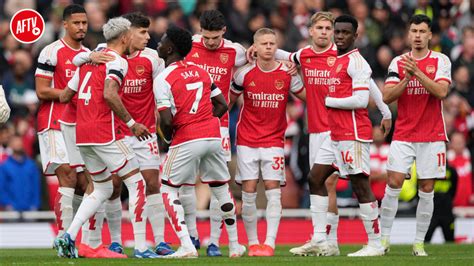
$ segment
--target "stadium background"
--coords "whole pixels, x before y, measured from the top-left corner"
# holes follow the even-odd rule
[[[199,13],[207,9],[220,9],[227,19],[226,38],[247,46],[251,44],[253,32],[262,27],[275,28],[279,36],[279,47],[288,51],[294,51],[307,45],[308,31],[306,26],[311,15],[317,10],[329,10],[335,14],[350,13],[359,20],[359,35],[356,44],[373,69],[373,78],[382,86],[387,67],[393,57],[407,51],[405,38],[406,22],[413,13],[424,13],[434,20],[431,49],[442,52],[452,59],[453,84],[448,97],[444,102],[444,114],[447,130],[453,141],[448,145],[449,152],[448,157],[449,163],[457,173],[457,189],[453,190],[456,219],[456,242],[474,242],[474,202],[471,154],[474,148],[474,19],[474,0],[443,0],[439,1],[417,0],[349,0],[345,1],[327,0],[263,0],[259,1],[243,0],[186,0],[176,1],[154,0],[98,0],[82,1],[60,0],[0,0],[0,82],[3,86],[13,113],[7,124],[0,125],[0,161],[5,161],[10,153],[9,141],[14,134],[21,136],[25,155],[35,161],[37,165],[23,166],[14,179],[5,178],[4,165],[0,165],[0,247],[50,247],[55,231],[51,209],[57,186],[56,178],[41,176],[35,123],[38,100],[35,94],[34,74],[37,57],[42,48],[62,36],[61,16],[64,7],[74,2],[85,5],[89,20],[89,29],[84,43],[89,49],[104,41],[100,28],[109,18],[133,11],[140,11],[151,17],[149,48],[155,48],[170,23],[187,28],[195,34],[199,29]],[[288,108],[287,153],[287,186],[282,189],[283,219],[277,239],[278,243],[301,243],[308,239],[311,229],[309,216],[309,195],[306,178],[309,169],[304,104],[295,100],[290,103]],[[360,243],[365,241],[363,227],[357,217],[356,203],[349,184],[345,181],[338,181],[338,202],[342,218],[339,228],[339,237],[342,243]],[[46,30],[41,39],[32,45],[19,44],[9,32],[10,17],[21,8],[30,8],[40,11],[46,22]],[[410,243],[415,230],[416,180],[412,180],[404,184],[398,216],[393,229],[396,233],[392,238],[394,243]],[[384,163],[390,137],[385,141],[380,137],[373,146],[371,163],[373,188],[379,201],[383,196],[385,174]],[[199,217],[206,218],[209,192],[205,186],[197,186]],[[368,109],[375,129],[382,117],[371,102]],[[208,224],[203,218],[199,223],[200,236],[205,239],[209,230]],[[231,134],[233,137],[239,108],[234,108],[231,113]],[[171,228],[166,225],[168,241],[178,243]],[[124,238],[131,238],[131,226],[124,221]],[[433,242],[444,242],[439,230],[433,238]],[[237,202],[240,197],[239,188],[233,184],[233,191]],[[266,204],[261,192],[257,204],[261,208]],[[17,239],[18,233],[28,234],[28,239]],[[127,197],[126,189],[122,196],[124,209]],[[396,119],[396,106],[392,104],[391,111]],[[239,231],[245,241],[245,234],[240,223]],[[235,173],[235,161],[232,162],[231,174]],[[258,228],[266,227],[261,220]]]

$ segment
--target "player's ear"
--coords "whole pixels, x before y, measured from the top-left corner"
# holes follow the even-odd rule
[[[225,25],[222,29],[222,33],[224,34],[226,32],[227,28]]]

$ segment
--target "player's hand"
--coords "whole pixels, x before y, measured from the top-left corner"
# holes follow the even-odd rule
[[[406,72],[408,78],[411,78],[411,76],[416,75],[419,70],[416,61],[413,57],[406,55],[405,55],[402,57],[403,67]]]
[[[90,54],[90,59],[92,63],[97,64],[104,64],[113,60],[114,60],[115,57],[112,55],[108,53],[104,52],[95,52],[95,51]]]
[[[384,133],[384,138],[386,138],[390,132],[392,125],[392,119],[383,119],[381,122],[380,128]]]
[[[257,56],[256,55],[256,50],[254,46],[253,45],[249,47],[246,52],[247,61],[251,63],[255,60]]]
[[[147,127],[140,123],[136,123],[130,128],[133,134],[141,141],[143,141],[147,139],[152,137],[152,136]]]
[[[298,71],[297,65],[295,63],[288,61],[284,61],[284,63],[288,69],[286,72],[292,76],[293,76],[297,75]]]

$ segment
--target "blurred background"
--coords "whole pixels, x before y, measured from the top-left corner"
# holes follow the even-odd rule
[[[452,85],[448,96],[444,103],[444,117],[450,140],[448,144],[448,178],[436,187],[435,209],[445,209],[440,206],[448,206],[445,215],[453,215],[453,210],[456,217],[473,217],[474,195],[472,175],[472,152],[474,148],[474,43],[474,0],[366,0],[259,0],[180,0],[176,1],[154,0],[87,0],[83,1],[61,0],[0,0],[0,80],[13,113],[8,123],[0,125],[0,211],[20,211],[51,210],[57,187],[56,177],[45,177],[41,175],[39,152],[36,130],[36,114],[39,103],[35,93],[34,75],[38,54],[44,46],[62,37],[62,11],[69,3],[83,4],[88,13],[89,27],[84,45],[93,50],[98,43],[105,42],[100,28],[109,18],[134,11],[140,11],[149,16],[151,20],[149,47],[155,49],[168,25],[173,24],[189,29],[193,33],[199,33],[199,14],[206,9],[219,9],[227,20],[226,38],[247,47],[251,45],[253,33],[261,27],[275,28],[279,36],[279,47],[292,52],[307,45],[309,36],[307,26],[312,13],[322,10],[332,11],[336,16],[345,13],[353,14],[359,21],[359,34],[356,45],[373,70],[373,77],[381,88],[389,64],[394,57],[408,51],[406,39],[407,20],[414,14],[424,14],[433,19],[431,49],[446,54],[452,61]],[[305,104],[292,98],[287,110],[288,122],[286,152],[286,170],[287,186],[282,189],[282,201],[284,210],[309,208],[309,194],[306,176],[310,167],[308,160],[308,139],[306,128]],[[369,107],[373,125],[374,141],[371,148],[371,183],[377,199],[382,200],[387,176],[385,168],[391,135],[386,140],[378,126],[382,117],[372,101]],[[17,42],[9,32],[9,20],[15,12],[24,8],[31,8],[39,11],[45,19],[46,25],[45,33],[38,42],[28,45]],[[412,179],[406,181],[400,199],[399,216],[414,217],[417,200],[416,174],[413,167]],[[349,182],[340,179],[338,183],[338,202],[343,216],[352,212],[344,212],[344,208],[358,207]],[[205,211],[208,207],[209,190],[203,186],[198,186],[198,208]],[[231,137],[235,136],[235,126],[239,110],[235,107],[231,112]],[[20,215],[9,219],[0,218],[0,222],[32,221]],[[261,209],[265,206],[265,197],[259,192],[258,205]],[[240,188],[232,184],[236,200],[240,199]],[[396,104],[390,107],[395,121],[397,114]],[[232,176],[235,171],[235,159],[230,168]],[[125,202],[127,198],[125,190],[122,198]]]

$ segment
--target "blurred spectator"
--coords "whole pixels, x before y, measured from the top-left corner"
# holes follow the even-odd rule
[[[453,212],[453,197],[456,192],[457,182],[458,176],[455,169],[448,164],[446,168],[446,179],[440,179],[435,181],[434,190],[434,206],[435,206],[429,227],[425,237],[425,242],[430,242],[436,228],[440,226],[441,228],[446,242],[454,242],[455,218]]]
[[[10,138],[11,134],[10,124],[0,124],[0,163],[4,162],[8,157],[11,153],[9,148],[8,147],[8,142]]]
[[[462,42],[461,43],[455,46],[451,51],[450,56],[452,60],[457,60],[465,48],[465,44],[464,46],[465,40],[466,40],[470,38],[474,38],[474,25],[469,25],[462,28],[462,34],[460,42]]]
[[[450,55],[451,51],[455,45],[458,41],[459,35],[458,30],[454,27],[452,18],[450,14],[448,9],[441,9],[439,15],[438,23],[441,34],[441,38],[440,42],[442,47],[441,52],[447,55]]]
[[[470,88],[470,82],[469,71],[467,67],[465,66],[461,66],[454,70],[453,73],[453,85],[452,92],[457,93],[467,100],[467,101],[470,107],[474,106],[474,90]]]
[[[393,58],[394,58],[392,50],[388,47],[388,46],[384,45],[377,50],[376,55],[376,64],[372,66],[373,73],[372,75],[374,79],[384,79],[387,74],[387,70]]]
[[[474,34],[470,31],[473,29],[467,29],[465,34],[463,34],[463,38],[462,43],[463,45],[462,50],[459,56],[453,63],[452,69],[455,71],[458,67],[464,66],[468,68],[469,72],[469,76],[471,77],[470,82],[472,84],[474,84]]]
[[[250,8],[250,0],[240,0],[236,1],[232,1],[232,7],[229,12],[226,16],[228,25],[225,37],[226,38],[236,42],[243,44],[241,45],[253,43],[252,33],[248,27],[248,23],[252,15]]]
[[[449,165],[455,168],[458,175],[457,185],[457,189],[452,196],[454,200],[454,206],[468,206],[470,203],[470,199],[473,194],[472,187],[473,185],[472,174],[471,155],[469,151],[466,147],[465,135],[459,132],[454,132],[450,138],[450,142],[448,147],[447,158]]]
[[[4,163],[0,167],[0,204],[6,207],[7,210],[25,211],[32,210],[38,210],[40,206],[40,172],[34,161],[25,154],[21,137],[17,135],[10,138],[9,147],[12,151],[12,153]]]
[[[6,97],[9,103],[13,113],[17,112],[19,108],[25,107],[23,100],[23,95],[28,91],[35,91],[34,80],[32,72],[32,59],[30,53],[24,50],[20,49],[13,52],[11,62],[11,69],[5,73],[2,83],[5,91]]]
[[[94,1],[89,1],[84,4],[84,7],[87,13],[88,21],[88,30],[85,38],[83,41],[83,45],[91,49],[95,49],[99,43],[105,43],[105,38],[103,37],[102,26],[106,23],[107,19],[104,11],[100,10],[100,5]]]
[[[427,16],[431,19],[433,20],[434,12],[433,8],[430,4],[430,1],[428,0],[417,0],[417,4],[415,9],[414,14],[423,14]]]
[[[384,135],[382,131],[379,126],[374,126],[372,131],[373,135],[373,141],[370,146],[370,169],[371,173],[369,178],[372,190],[376,199],[380,202],[383,198],[385,190],[387,178],[387,174],[386,167],[389,151],[389,145],[385,141]]]

